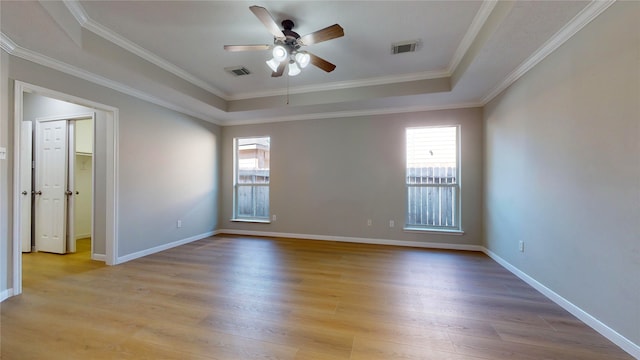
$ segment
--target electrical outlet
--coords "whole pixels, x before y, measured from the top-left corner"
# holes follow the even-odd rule
[[[524,241],[519,241],[519,250],[520,252],[524,252]]]
[[[367,226],[371,226],[372,224],[372,220],[371,219],[367,219]]]
[[[177,220],[177,228],[181,228],[182,226],[182,222],[181,220]]]
[[[276,221],[277,220],[277,216],[278,215],[274,214],[272,216],[272,221]]]
[[[392,228],[395,226],[395,222],[394,220],[390,220],[389,223],[389,227]]]

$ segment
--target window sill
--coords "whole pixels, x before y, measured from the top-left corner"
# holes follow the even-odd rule
[[[402,231],[413,233],[429,234],[448,235],[460,236],[465,234],[464,230],[444,229],[423,228],[415,227],[405,227]]]
[[[270,224],[271,222],[270,220],[256,219],[241,219],[233,218],[229,220],[232,222],[238,222],[253,223],[257,223]]]

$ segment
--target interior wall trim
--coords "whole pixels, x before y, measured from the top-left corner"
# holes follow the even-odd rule
[[[424,112],[429,111],[454,110],[470,108],[481,108],[484,104],[472,102],[473,103],[458,103],[442,106],[432,106],[428,105],[408,107],[403,107],[399,108],[395,107],[365,110],[353,110],[330,112],[314,113],[310,113],[302,115],[283,116],[270,118],[260,118],[244,120],[234,120],[230,122],[223,122],[219,126],[227,126],[246,125],[270,123],[311,120],[330,119],[370,116],[398,114]]]
[[[449,77],[454,72],[473,43],[482,28],[491,14],[498,1],[485,0],[476,14],[463,38],[457,48],[452,58],[447,70]]]
[[[136,252],[126,255],[117,257],[116,264],[120,264],[126,262],[149,255],[173,248],[182,245],[199,240],[209,237],[215,234],[215,231],[208,232],[196,235],[157,246],[147,249]]]
[[[1,302],[13,296],[13,288],[10,288],[1,292],[0,293],[0,302]]]
[[[552,53],[603,12],[616,1],[614,0],[603,0],[599,1],[592,1],[568,23],[547,41],[527,59],[517,67],[501,82],[481,99],[481,103],[485,105],[501,93],[540,62]]]
[[[605,337],[636,358],[640,360],[640,345],[636,344],[605,324],[595,317],[569,301],[563,297],[513,265],[498,255],[483,246],[482,251],[488,256],[509,271],[521,279],[548,298],[566,310]]]
[[[308,234],[254,231],[230,229],[221,229],[215,232],[218,234],[256,236],[305,239],[308,240],[316,240],[341,242],[358,243],[378,245],[387,245],[424,248],[469,251],[482,252],[484,247],[477,245],[460,244],[450,243],[444,243],[424,242],[369,238],[335,236]]]
[[[90,82],[151,103],[185,114],[219,125],[219,121],[208,115],[202,114],[151,95],[146,92],[140,91],[132,87],[85,70],[36,52],[22,47],[18,45],[4,33],[0,33],[0,45],[5,51],[11,55],[76,77]]]
[[[164,59],[152,52],[121,36],[105,26],[92,19],[86,12],[78,0],[67,0],[63,2],[67,8],[81,26],[112,43],[117,45],[153,64],[177,76],[190,83],[226,100],[228,99],[226,94],[174,64]]]
[[[91,259],[94,260],[98,261],[102,261],[106,262],[106,255],[104,254],[92,254]]]

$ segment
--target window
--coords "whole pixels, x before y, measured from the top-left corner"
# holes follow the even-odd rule
[[[250,138],[234,138],[234,219],[238,220],[261,221],[269,221],[269,195],[270,173],[270,137],[252,137]]]
[[[460,217],[459,206],[460,202],[459,165],[459,126],[444,126],[442,127],[406,128],[406,184],[407,194],[406,229],[460,231]]]

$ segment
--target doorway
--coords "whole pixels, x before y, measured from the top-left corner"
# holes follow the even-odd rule
[[[93,192],[93,146],[94,140],[93,125],[96,113],[57,115],[32,118],[38,115],[66,111],[78,105],[63,104],[59,101],[33,94],[25,94],[21,137],[26,148],[33,142],[33,156],[29,157],[28,148],[21,154],[24,167],[21,177],[22,185],[21,199],[22,215],[22,252],[40,251],[61,254],[76,252],[77,242],[82,239],[82,251],[90,256],[93,248],[92,236]]]
[[[73,172],[70,168],[69,175],[73,177],[73,188],[71,197],[73,198],[73,215],[72,213],[73,224],[68,224],[73,227],[74,236],[69,238],[70,244],[69,252],[86,252],[88,248],[90,254],[93,248],[92,224],[93,222],[93,162],[93,127],[94,119],[90,118],[83,120],[75,120],[74,126],[75,130],[74,139],[75,145],[72,153],[75,159],[74,163]]]
[[[94,123],[94,151],[91,162],[91,170],[94,174],[92,192],[92,240],[93,244],[91,254],[91,259],[103,261],[108,265],[117,264],[117,202],[117,135],[118,109],[113,107],[23,82],[15,81],[14,106],[14,148],[18,149],[14,154],[14,200],[13,223],[13,296],[22,293],[22,234],[25,230],[24,219],[25,209],[21,198],[25,196],[21,187],[24,183],[23,178],[27,172],[25,163],[26,151],[21,134],[22,124],[25,119],[33,115],[29,102],[35,98],[62,106],[82,107],[84,113],[91,112],[95,113]],[[80,111],[66,111],[66,113],[76,113]]]

